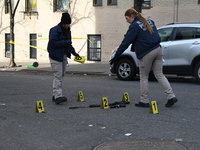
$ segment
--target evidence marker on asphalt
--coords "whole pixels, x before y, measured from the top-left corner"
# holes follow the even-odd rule
[[[109,107],[109,105],[107,97],[102,97],[101,104],[101,108],[104,109],[108,109]]]
[[[37,101],[36,103],[36,107],[35,112],[41,113],[45,113],[44,108],[43,101]]]
[[[130,102],[130,98],[128,92],[124,92],[123,95],[122,101],[129,102]]]
[[[158,109],[156,101],[151,101],[150,106],[150,108],[149,113],[158,114]]]
[[[85,100],[84,101],[84,96],[82,91],[79,91],[78,94],[77,101],[84,102]]]

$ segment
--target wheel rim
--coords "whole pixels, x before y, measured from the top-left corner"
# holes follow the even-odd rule
[[[200,77],[200,67],[199,66],[197,73],[199,79]]]
[[[123,78],[128,78],[126,77],[130,76],[131,70],[131,68],[129,64],[127,63],[122,63],[119,67],[118,71],[119,75]]]

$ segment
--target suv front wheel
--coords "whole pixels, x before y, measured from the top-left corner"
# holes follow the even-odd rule
[[[128,81],[129,80],[133,80],[135,78],[136,74],[136,70],[134,64],[133,66],[133,62],[130,61],[132,60],[127,59],[123,59],[121,60],[117,63],[116,70],[117,75],[120,80]]]
[[[194,75],[197,81],[200,83],[200,62],[196,64],[198,65],[195,66],[194,72]]]

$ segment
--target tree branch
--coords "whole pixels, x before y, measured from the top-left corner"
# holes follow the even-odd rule
[[[13,12],[13,16],[15,16],[16,11],[19,4],[20,0],[18,0]]]

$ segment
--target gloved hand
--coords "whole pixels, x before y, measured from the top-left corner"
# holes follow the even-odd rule
[[[76,56],[80,57],[78,53],[75,53],[74,56]]]
[[[81,60],[82,59],[78,53],[77,53],[74,55],[77,60]]]

